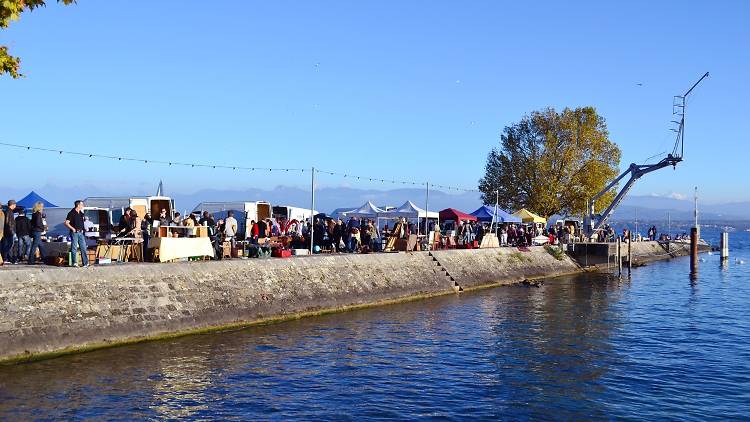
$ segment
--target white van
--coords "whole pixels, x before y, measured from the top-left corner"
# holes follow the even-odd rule
[[[167,210],[167,216],[172,219],[175,211],[174,200],[165,196],[150,196],[146,197],[89,197],[84,200],[84,204],[88,207],[106,209],[110,210],[110,224],[114,226],[118,224],[126,208],[130,207],[135,211],[138,217],[143,218],[148,210],[151,214],[152,218],[158,218],[162,209]]]
[[[261,219],[272,218],[272,207],[269,202],[261,201],[256,201],[252,202],[203,202],[199,204],[194,208],[193,213],[202,213],[207,210],[214,218],[218,222],[219,219],[225,219],[229,211],[233,211],[235,219],[238,221],[238,229],[237,238],[242,239],[247,238],[247,230],[251,221],[257,222]]]
[[[273,217],[280,221],[283,219],[288,220],[286,221],[296,220],[300,222],[310,219],[312,214],[310,208],[305,208],[290,206],[272,206],[273,213]]]

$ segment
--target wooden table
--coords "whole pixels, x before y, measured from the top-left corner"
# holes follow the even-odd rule
[[[150,239],[148,247],[159,251],[153,255],[161,262],[165,262],[183,258],[200,257],[214,257],[215,253],[213,245],[208,237],[183,238],[163,237],[156,237]]]

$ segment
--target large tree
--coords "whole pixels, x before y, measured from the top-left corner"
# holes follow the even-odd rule
[[[0,0],[0,29],[4,29],[8,27],[11,21],[17,20],[22,12],[29,11],[41,6],[45,6],[46,0]],[[8,74],[14,78],[17,78],[23,75],[19,72],[20,66],[20,59],[9,54],[6,46],[0,46],[0,76],[4,74]],[[60,3],[67,4],[75,3],[75,0],[56,0]]]
[[[484,177],[478,182],[484,204],[494,204],[498,192],[500,206],[510,209],[526,208],[547,217],[557,213],[568,214],[584,214],[588,200],[619,174],[620,148],[609,140],[605,119],[592,107],[581,107],[574,110],[567,108],[558,113],[552,108],[533,112],[514,124],[505,128],[501,136],[500,147],[494,149],[488,154]],[[613,192],[598,200],[598,205],[612,200]]]

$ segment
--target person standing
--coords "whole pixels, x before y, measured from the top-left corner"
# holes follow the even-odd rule
[[[232,249],[235,247],[235,238],[237,231],[238,223],[234,216],[234,211],[228,211],[227,216],[225,223],[224,233],[227,241],[231,242]]]
[[[77,255],[80,249],[83,267],[89,267],[86,242],[84,234],[84,211],[83,213],[84,203],[82,200],[75,200],[74,207],[67,215],[64,225],[69,229],[71,238],[71,263],[73,267],[77,267]]]
[[[28,255],[31,245],[31,229],[29,220],[23,211],[15,220],[16,232],[18,240],[16,255],[16,262],[24,261],[28,261]]]
[[[41,235],[45,230],[43,212],[43,202],[36,202],[32,210],[32,215],[30,229],[32,240],[31,246],[28,255],[28,261],[30,265],[34,265],[36,260],[36,251],[39,250],[40,255],[43,259],[43,252],[41,248]]]
[[[259,238],[264,238],[264,240],[267,236],[267,226],[266,222],[262,219],[259,219],[257,223],[258,229],[258,234]]]
[[[170,220],[167,214],[167,210],[163,208],[160,212],[158,219],[159,221],[159,226],[163,226],[165,227],[170,225]]]
[[[151,236],[151,228],[153,224],[153,219],[150,212],[146,212],[145,217],[141,220],[140,225],[141,236],[143,241],[141,245],[141,251],[143,258],[143,260],[147,262],[152,261],[153,257],[152,255],[153,251],[152,249],[149,249],[149,243]]]
[[[13,200],[9,200],[4,214],[3,223],[3,237],[1,242],[0,240],[0,254],[5,262],[9,262],[14,263],[14,261],[11,254],[13,246],[15,242],[15,222],[14,211],[16,207],[16,202]]]
[[[248,228],[248,233],[250,241],[253,244],[258,244],[259,232],[259,227],[257,223],[253,220],[251,220],[249,230]]]
[[[342,220],[339,218],[337,220],[333,230],[333,249],[337,252],[341,252],[341,242],[344,235],[345,228],[344,228]]]
[[[4,234],[4,228],[5,214],[1,206],[0,207],[0,250],[3,244]],[[0,266],[4,266],[4,260],[1,253],[0,254]]]
[[[207,211],[203,211],[202,216],[199,222],[200,225],[207,227],[208,235],[212,240],[216,236],[216,223],[212,215]]]

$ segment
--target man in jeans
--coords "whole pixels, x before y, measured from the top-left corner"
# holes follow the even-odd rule
[[[31,245],[31,229],[29,220],[26,216],[24,211],[15,219],[16,233],[18,240],[16,255],[17,261],[24,261],[28,260],[28,256]]]
[[[74,208],[68,213],[64,225],[70,230],[71,242],[71,252],[72,266],[77,268],[77,255],[80,248],[84,268],[89,266],[87,253],[87,249],[84,230],[84,214],[83,212],[84,204],[82,200],[77,200],[74,204]]]

